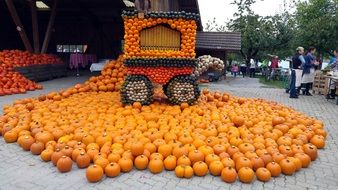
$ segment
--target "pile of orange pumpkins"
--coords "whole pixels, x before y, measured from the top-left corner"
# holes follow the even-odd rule
[[[155,102],[147,106],[143,106],[138,102],[125,106],[120,102],[119,86],[122,80],[123,68],[120,59],[107,65],[100,76],[92,78],[83,85],[79,84],[61,92],[54,92],[35,98],[17,100],[13,104],[3,107],[4,115],[0,117],[0,131],[7,144],[16,142],[24,150],[40,156],[43,161],[47,162],[51,161],[60,172],[69,172],[74,164],[81,168],[86,168],[86,177],[89,182],[98,182],[105,177],[116,177],[133,169],[142,170],[146,169],[155,174],[165,171],[173,171],[178,178],[190,178],[194,176],[204,176],[208,174],[220,177],[224,182],[232,183],[238,180],[244,183],[249,183],[256,179],[265,182],[282,174],[291,175],[300,170],[309,166],[318,157],[318,149],[325,148],[325,140],[327,135],[322,122],[298,112],[291,108],[272,102],[260,99],[240,98],[226,93],[203,91],[197,102],[191,106],[185,103],[173,106],[163,102]],[[113,85],[108,88],[109,83]]]
[[[122,84],[127,71],[123,65],[123,60],[124,60],[122,56],[119,56],[117,60],[110,61],[103,69],[100,76],[96,76],[92,77],[87,81],[86,80],[85,85],[90,87],[91,90],[96,91],[119,91]]]
[[[19,73],[13,70],[15,67],[19,67],[39,64],[62,63],[60,59],[55,56],[44,54],[32,54],[26,51],[16,50],[5,50],[0,52],[0,96],[13,94],[24,93],[30,90],[42,89],[42,86],[34,82],[29,80],[23,76]]]
[[[17,50],[2,50],[4,51],[0,51],[0,61],[8,67],[10,68],[26,66],[40,64],[51,64],[51,63],[55,64],[59,64],[63,63],[61,59],[56,56],[51,55],[47,54],[33,54],[27,51]]]
[[[0,62],[0,96],[15,94],[24,93],[27,91],[38,89],[42,89],[42,85],[40,85],[34,82],[29,80],[19,73],[7,68],[5,65]]]

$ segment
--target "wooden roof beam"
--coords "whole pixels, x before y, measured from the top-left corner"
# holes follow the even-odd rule
[[[32,22],[33,41],[34,47],[34,51],[35,53],[39,53],[40,51],[39,37],[39,33],[38,24],[37,15],[36,0],[29,0],[30,8],[31,8]]]
[[[46,53],[46,52],[48,48],[49,43],[52,30],[52,27],[53,29],[56,14],[58,3],[59,0],[54,0],[52,9],[50,17],[47,28],[45,36],[43,43],[42,50],[41,48],[41,53]]]
[[[13,0],[5,0],[6,3],[12,18],[14,22],[22,40],[27,51],[32,52],[33,52],[33,50],[30,42],[25,31],[20,18],[17,13],[16,9],[13,3]]]

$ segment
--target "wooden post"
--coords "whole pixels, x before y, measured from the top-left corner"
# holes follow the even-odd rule
[[[6,3],[8,7],[10,13],[18,31],[22,40],[27,51],[32,52],[33,52],[33,50],[28,38],[26,34],[23,26],[15,8],[14,3],[13,5],[13,0],[6,0]]]
[[[57,7],[58,1],[59,0],[54,0],[54,1],[50,17],[46,32],[43,44],[41,51],[41,53],[46,53],[49,43],[51,34],[52,28],[53,27],[56,14]]]
[[[31,0],[29,1],[31,9],[32,23],[33,37],[34,51],[35,53],[39,53],[40,49],[39,40],[39,35],[38,24],[37,15],[36,4],[36,0]]]

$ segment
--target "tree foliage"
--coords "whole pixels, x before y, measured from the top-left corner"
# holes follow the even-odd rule
[[[286,12],[272,16],[263,17],[253,13],[251,9],[251,5],[257,1],[254,0],[234,0],[233,4],[237,4],[238,10],[234,15],[235,18],[231,20],[228,24],[228,30],[233,31],[241,32],[242,44],[241,53],[247,64],[250,60],[252,58],[256,59],[260,57],[265,53],[262,52],[272,53],[281,51],[281,47],[287,47],[292,39],[293,35],[292,28],[295,22],[292,22],[291,15]]]
[[[215,20],[208,22],[206,29],[208,31],[229,31],[240,32],[242,41],[241,46],[241,54],[244,60],[248,63],[251,58],[257,59],[261,59],[265,58],[267,54],[277,55],[282,58],[288,57],[292,55],[298,46],[308,47],[315,46],[320,53],[329,52],[338,47],[338,0],[310,0],[293,3],[296,8],[296,13],[289,13],[288,8],[286,4],[282,13],[271,16],[263,17],[253,13],[251,7],[257,0],[233,0],[232,4],[237,5],[237,10],[233,18],[226,26],[217,24]]]
[[[295,44],[299,44],[305,47],[312,46],[316,47],[319,52],[329,52],[338,46],[338,0],[308,0],[310,1],[299,2],[297,5],[297,10],[295,16],[297,27],[295,33],[296,37],[295,40]]]

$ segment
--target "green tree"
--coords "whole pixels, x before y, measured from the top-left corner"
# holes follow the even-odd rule
[[[273,16],[263,17],[253,13],[251,9],[251,5],[257,1],[255,0],[234,0],[233,4],[237,5],[238,11],[234,15],[235,18],[231,20],[228,24],[228,30],[233,31],[241,32],[242,44],[241,50],[241,54],[246,63],[249,64],[251,58],[257,59],[268,53],[283,53],[283,57],[289,55],[289,51],[284,51],[285,48],[288,48],[293,36],[292,26],[294,25],[291,15],[286,11],[284,13],[275,15]]]
[[[293,16],[288,11],[287,5],[284,5],[284,9],[283,13],[272,16],[263,17],[253,13],[250,6],[256,2],[255,0],[235,0],[231,3],[236,5],[238,9],[234,15],[234,19],[231,19],[229,23],[226,26],[217,24],[215,20],[207,22],[206,31],[217,31],[221,32],[226,30],[230,31],[241,32],[241,54],[246,63],[249,64],[251,58],[262,60],[266,58],[268,54],[278,55],[279,57],[284,58],[290,56],[294,52],[294,48],[291,42],[293,41],[294,35],[295,21]]]
[[[297,10],[295,16],[296,23],[297,29],[295,35],[296,35],[294,43],[306,47],[312,46],[316,47],[319,53],[323,53],[325,52],[331,54],[332,50],[338,47],[338,0],[310,0],[306,1],[297,3]]]

